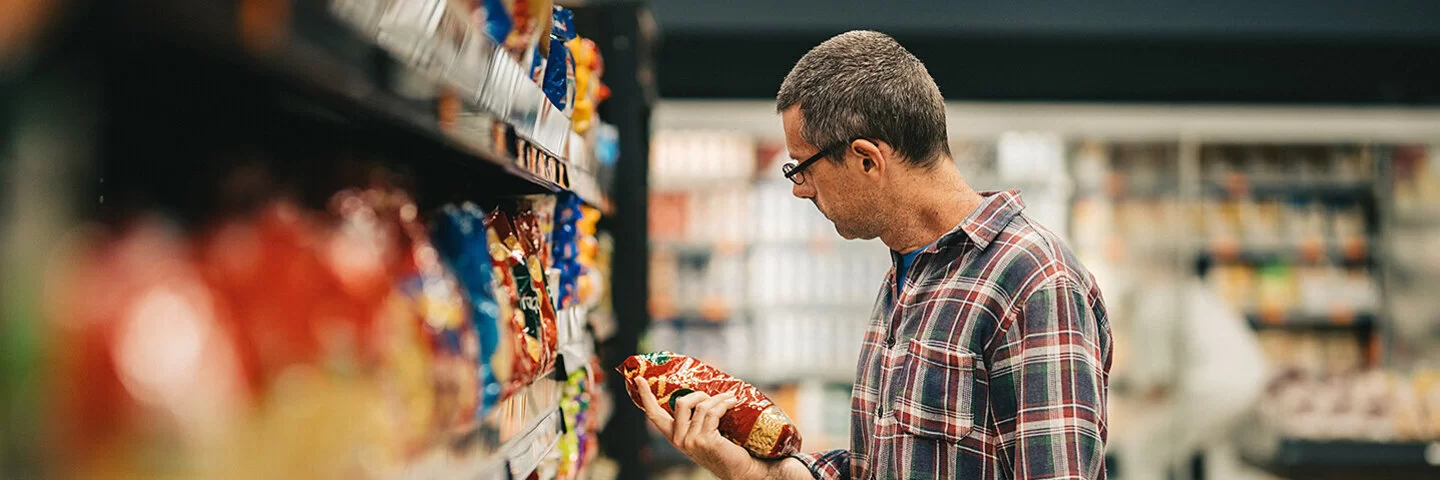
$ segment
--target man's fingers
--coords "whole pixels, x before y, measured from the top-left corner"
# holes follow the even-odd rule
[[[634,385],[638,392],[642,405],[641,407],[651,421],[662,433],[668,437],[672,435],[674,423],[672,416],[666,412],[659,404],[653,393],[644,379],[638,377],[633,380]]]
[[[703,424],[700,425],[700,432],[710,432],[718,430],[719,421],[728,410],[738,404],[738,400],[733,395],[727,394],[723,394],[712,398],[705,406],[706,411]]]
[[[692,434],[692,419],[695,413],[695,406],[710,398],[708,395],[702,392],[692,392],[674,401],[674,411],[673,434],[670,439],[679,446],[688,435]]]
[[[723,393],[699,403],[696,407],[690,421],[689,436],[686,447],[695,448],[701,442],[707,440],[716,433],[720,417],[731,407],[734,400],[733,394]]]

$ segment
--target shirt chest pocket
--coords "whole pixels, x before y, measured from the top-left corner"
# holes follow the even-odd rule
[[[988,386],[983,364],[978,356],[966,350],[942,342],[911,339],[906,346],[905,362],[900,373],[901,387],[894,395],[894,415],[900,429],[911,434],[943,441],[947,443],[957,443],[969,435],[974,428],[983,424]]]

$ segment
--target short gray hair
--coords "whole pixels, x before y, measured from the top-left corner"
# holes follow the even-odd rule
[[[905,161],[919,167],[933,167],[942,153],[949,155],[944,99],[923,63],[887,34],[871,31],[851,31],[835,36],[813,48],[800,59],[785,78],[777,95],[777,112],[798,105],[803,116],[801,135],[804,140],[822,149],[856,137],[872,138],[888,142]]]

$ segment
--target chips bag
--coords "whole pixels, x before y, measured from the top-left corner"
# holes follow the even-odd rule
[[[500,401],[504,386],[512,374],[513,353],[509,350],[510,302],[497,301],[497,283],[489,250],[488,231],[484,223],[485,213],[475,204],[467,202],[461,205],[448,205],[442,208],[443,216],[437,220],[434,228],[435,244],[442,258],[455,273],[468,295],[471,319],[479,336],[481,394],[477,419]]]
[[[510,321],[515,355],[514,372],[502,398],[527,385],[538,375],[553,368],[558,347],[558,329],[554,310],[546,295],[538,257],[527,257],[526,250],[510,217],[497,209],[487,215],[486,224],[495,237],[490,240],[490,251],[503,296],[516,307]]]
[[[794,422],[755,387],[693,358],[669,352],[658,352],[631,356],[616,369],[629,380],[642,377],[650,387],[662,408],[673,415],[674,402],[684,395],[698,391],[712,396],[728,392],[736,396],[738,404],[721,417],[718,429],[721,435],[749,451],[752,456],[769,459],[779,458],[799,452],[802,440]],[[640,396],[633,383],[626,382],[627,390],[632,400],[637,406],[641,405]]]

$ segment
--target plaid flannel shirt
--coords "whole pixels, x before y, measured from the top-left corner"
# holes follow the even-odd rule
[[[1105,408],[1112,346],[1102,297],[1092,277],[1057,236],[1021,214],[1024,205],[1017,192],[986,192],[979,208],[915,259],[897,299],[893,268],[881,292],[864,339],[852,397],[851,449],[796,455],[818,479],[958,478],[965,479],[1105,479],[1104,450],[1107,433]]]

